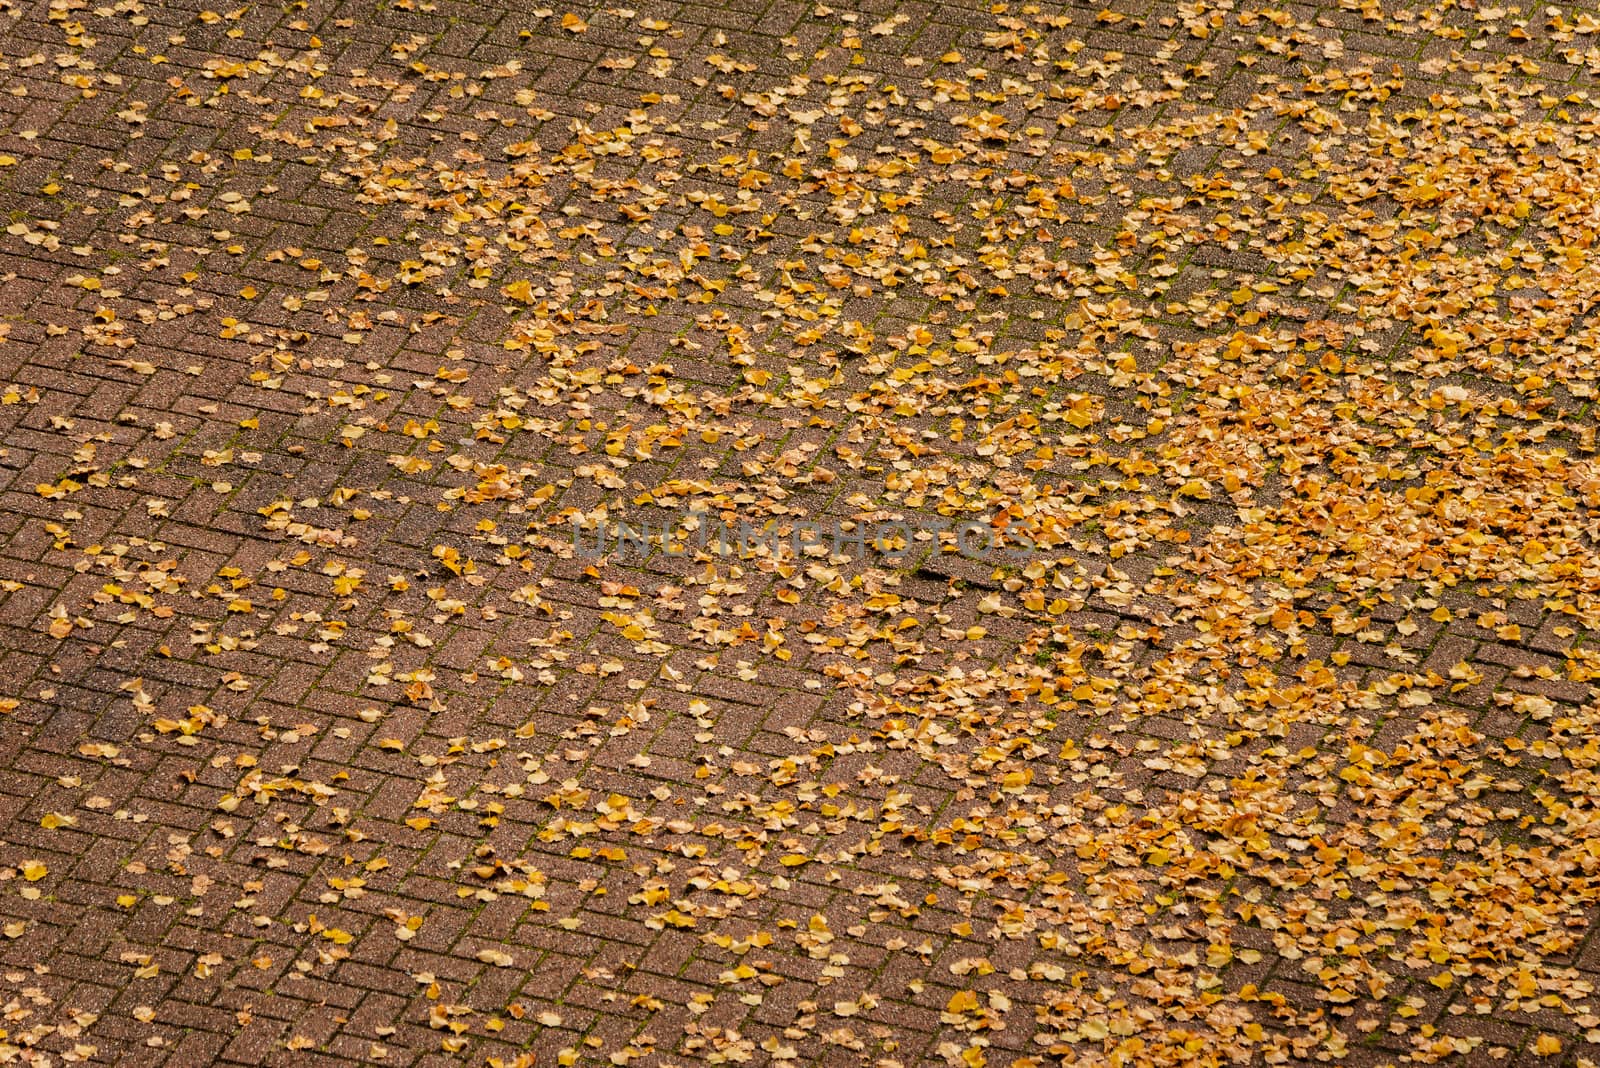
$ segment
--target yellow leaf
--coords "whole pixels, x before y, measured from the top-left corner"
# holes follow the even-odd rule
[[[978,1007],[979,1001],[976,993],[971,990],[961,990],[951,996],[946,1005],[946,1012],[959,1013],[972,1011]]]

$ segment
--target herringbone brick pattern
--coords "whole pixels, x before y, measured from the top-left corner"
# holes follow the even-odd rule
[[[688,3],[537,8],[435,0],[202,5],[0,0],[0,646],[1,1061],[150,1064],[841,1064],[1586,1063],[1600,1030],[1595,750],[1594,342],[1597,16],[1582,9],[1380,4]],[[902,551],[575,556],[568,521],[652,523],[695,507],[721,523],[907,523]],[[961,552],[950,525],[965,518],[1034,553],[1026,562]]]

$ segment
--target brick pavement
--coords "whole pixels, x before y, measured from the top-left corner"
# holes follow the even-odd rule
[[[1589,1063],[1599,1033],[1594,748],[1594,354],[1594,11],[1453,4],[811,4],[779,0],[543,9],[411,0],[241,5],[0,1],[0,642],[0,983],[6,1064],[718,1064]],[[1026,564],[964,558],[952,534],[914,537],[902,555],[573,557],[566,522],[646,521],[693,505],[735,522],[977,522],[1040,550]]]

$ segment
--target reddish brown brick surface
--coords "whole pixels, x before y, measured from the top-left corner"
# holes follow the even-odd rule
[[[741,3],[538,8],[420,0],[203,6],[0,0],[0,824],[0,1062],[48,1064],[507,1064],[1590,1063],[1599,1029],[1590,628],[1595,624],[1592,305],[1594,16],[1578,9],[1405,5]],[[977,519],[1039,537],[1038,568],[968,559],[924,534],[898,559],[571,558],[566,517],[647,522],[692,503],[750,522]]]

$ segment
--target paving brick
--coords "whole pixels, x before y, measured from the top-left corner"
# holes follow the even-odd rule
[[[1592,152],[1574,13],[1308,4],[1264,10],[772,0],[538,10],[438,0],[320,1],[293,11],[65,6],[0,23],[0,195],[0,653],[0,903],[8,1041],[39,1055],[151,1064],[545,1063],[743,1062],[955,1064],[981,1033],[988,1063],[1191,1057],[1295,1063],[1333,1056],[1312,1035],[1331,1008],[1354,1065],[1441,1052],[1416,1035],[1484,1041],[1461,1058],[1531,1059],[1540,1033],[1580,1050],[1585,1009],[1512,1012],[1511,957],[1552,988],[1598,973],[1582,743],[1591,728],[1587,398],[1589,272]],[[1034,571],[937,549],[853,561],[566,557],[559,508],[635,520],[683,500],[738,518],[1049,521],[1061,539]],[[1476,944],[1469,1013],[1433,984],[1414,939],[1419,915]],[[1332,1006],[1310,963],[1366,966],[1386,953],[1387,994],[1359,981]],[[948,1007],[966,989],[1002,993],[990,1031]],[[1459,899],[1455,879],[1491,853],[1506,866]],[[1407,918],[1381,946],[1362,932],[1383,912]],[[1081,1024],[1128,1009],[1103,1043]]]

